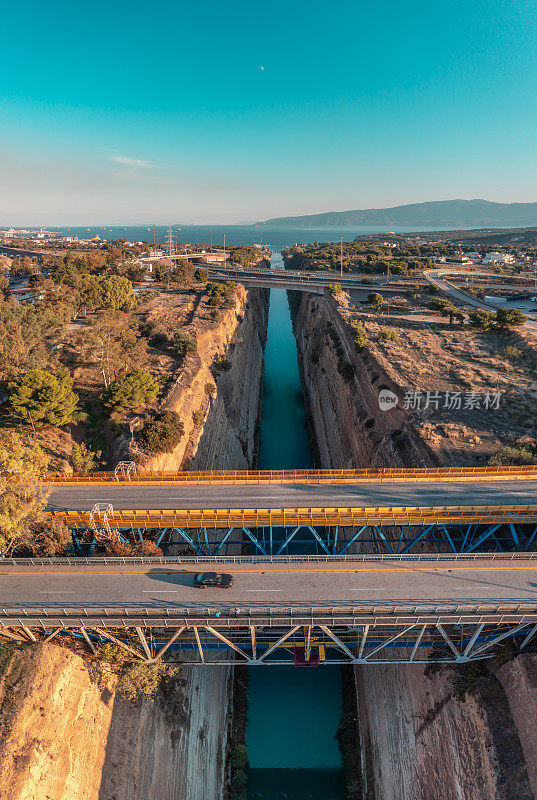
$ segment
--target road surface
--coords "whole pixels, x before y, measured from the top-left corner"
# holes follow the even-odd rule
[[[193,582],[196,566],[182,563],[157,565],[139,564],[84,565],[0,566],[0,605],[2,614],[38,613],[44,608],[59,615],[92,612],[105,608],[112,614],[135,612],[150,614],[172,608],[174,615],[220,612],[238,617],[249,608],[259,612],[311,608],[328,608],[344,611],[352,609],[370,610],[387,607],[393,610],[417,607],[424,611],[432,606],[441,607],[502,605],[505,613],[522,603],[537,612],[537,558],[495,559],[485,556],[473,561],[455,558],[432,563],[401,559],[398,563],[370,560],[363,562],[297,563],[291,559],[285,563],[229,563],[222,559],[216,569],[234,575],[234,586],[229,590],[195,589]]]
[[[495,305],[491,302],[487,302],[477,299],[465,292],[460,290],[441,276],[446,273],[446,270],[432,270],[424,272],[425,279],[461,302],[468,306],[487,311],[497,311],[500,306]],[[526,330],[533,336],[537,337],[537,321],[529,319],[522,327]],[[510,308],[516,308],[516,304],[510,304]],[[457,274],[465,274],[457,269]],[[470,275],[473,273],[466,273]]]
[[[48,510],[75,511],[89,511],[95,503],[111,503],[115,510],[175,510],[321,508],[346,508],[473,506],[537,505],[537,483],[537,479],[460,481],[421,483],[394,483],[332,484],[328,485],[310,484],[228,485],[114,486],[114,484],[83,486],[54,486],[48,501]]]

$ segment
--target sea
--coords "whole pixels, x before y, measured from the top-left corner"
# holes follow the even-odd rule
[[[315,242],[332,242],[341,240],[352,241],[358,234],[386,233],[390,231],[403,233],[417,231],[416,227],[388,226],[311,228],[284,228],[250,225],[217,225],[189,226],[171,225],[175,244],[198,242],[202,245],[224,246],[224,236],[226,245],[268,245],[272,251],[279,251],[294,244],[307,244]],[[145,241],[151,244],[164,245],[167,239],[169,225],[141,225],[119,226],[70,227],[49,227],[45,229],[63,236],[77,236],[82,239],[90,239],[96,236],[111,240],[124,239],[132,242]],[[440,230],[438,226],[432,228],[422,228],[419,230]]]

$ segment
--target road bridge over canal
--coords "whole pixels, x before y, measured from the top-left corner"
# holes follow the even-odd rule
[[[70,525],[83,558],[3,561],[0,567],[0,634],[24,640],[67,635],[82,638],[91,649],[100,641],[112,641],[147,661],[178,648],[181,660],[205,664],[245,663],[378,663],[434,660],[463,661],[486,657],[504,640],[511,637],[522,648],[530,645],[537,630],[537,559],[533,551],[537,533],[537,467],[445,469],[328,470],[136,474],[134,465],[125,464],[115,473],[46,477],[51,490],[47,511]],[[165,549],[169,536],[184,555],[149,559],[87,557],[101,538],[117,537],[128,541],[149,536]],[[195,572],[211,570],[230,572],[235,578],[231,590],[202,591],[192,585]]]
[[[59,634],[83,637],[93,649],[97,640],[112,640],[146,661],[162,656],[170,647],[181,648],[181,659],[204,664],[238,663],[263,664],[315,661],[352,664],[427,661],[433,648],[438,661],[465,661],[489,656],[493,647],[508,638],[517,637],[520,648],[528,646],[537,631],[537,559],[533,555],[479,555],[399,557],[354,556],[332,560],[298,557],[279,559],[238,558],[217,560],[217,570],[233,573],[234,583],[230,589],[203,591],[194,587],[194,574],[208,565],[198,559],[113,559],[5,561],[0,568],[0,585],[4,607],[0,609],[0,634],[17,638],[50,639]]]
[[[61,476],[51,477],[52,488],[48,505],[49,512],[77,532],[101,526],[112,531],[173,529],[196,555],[224,555],[223,546],[248,541],[260,555],[288,553],[292,543],[297,544],[303,533],[327,555],[344,553],[357,543],[373,542],[387,552],[406,553],[432,536],[436,542],[440,536],[452,552],[472,551],[492,542],[501,550],[506,535],[510,549],[529,549],[537,533],[537,467],[454,469],[323,470],[255,472],[186,472],[171,474]],[[272,528],[287,528],[289,532],[276,540]],[[200,537],[208,541],[205,549],[200,543]],[[211,534],[211,548],[207,530],[219,531]]]

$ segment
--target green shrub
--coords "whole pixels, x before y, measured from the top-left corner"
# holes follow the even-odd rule
[[[200,282],[206,282],[208,278],[208,271],[204,268],[199,268],[195,269],[194,275],[195,279]]]
[[[111,642],[106,642],[98,647],[98,654],[99,660],[103,661],[103,662],[117,665],[122,664],[126,661],[130,660],[132,657],[129,653],[119,646]]]
[[[247,780],[248,758],[247,749],[244,744],[238,744],[231,750],[231,776],[229,800],[246,800],[247,796]]]
[[[523,325],[528,319],[528,317],[517,309],[511,308],[499,308],[496,313],[496,324],[502,329],[510,327],[515,327]]]
[[[399,341],[399,333],[391,329],[386,329],[384,328],[380,330],[380,339],[385,340],[393,341],[395,342]]]
[[[136,438],[142,449],[150,453],[171,452],[181,439],[184,433],[184,427],[182,422],[177,413],[172,411],[165,411],[146,422],[138,433]]]
[[[215,306],[219,306],[231,295],[237,284],[228,281],[225,284],[217,282],[207,282],[205,291],[208,296],[210,305]]]
[[[335,296],[342,293],[342,287],[340,283],[336,282],[328,285],[328,290],[332,296]]]
[[[102,455],[102,451],[91,451],[84,442],[79,444],[74,442],[70,458],[72,466],[75,472],[80,473],[87,473],[95,470]]]
[[[204,421],[205,417],[204,411],[200,409],[196,411],[192,413],[192,415],[194,423],[196,426],[200,426]]]
[[[214,396],[216,393],[216,387],[214,384],[207,382],[205,385],[204,390],[205,388],[205,393],[209,396]]]
[[[465,702],[467,694],[475,694],[480,682],[486,675],[485,669],[481,662],[475,661],[469,662],[463,665],[458,665],[454,673],[451,677],[451,685],[453,698],[461,702]]]
[[[132,701],[136,700],[141,696],[153,700],[158,692],[163,678],[172,676],[177,672],[177,668],[165,663],[160,659],[150,663],[138,661],[133,661],[126,663],[122,673],[118,682],[118,689],[123,696]]]
[[[360,353],[367,345],[368,339],[364,326],[361,322],[357,322],[353,324],[354,340],[354,345],[356,352]]]
[[[155,399],[158,393],[158,386],[152,375],[146,370],[138,369],[115,381],[106,389],[102,392],[100,398],[105,408],[110,412],[114,411],[119,413],[137,410],[140,406]]]
[[[349,381],[353,378],[354,372],[352,366],[346,361],[344,357],[340,356],[338,359],[338,364],[337,368],[339,372],[345,380]]]
[[[196,352],[197,346],[195,341],[187,334],[181,331],[176,331],[172,337],[171,344],[176,354],[179,358],[184,359],[188,353]]]
[[[368,294],[367,300],[369,304],[373,306],[378,311],[384,302],[384,298],[380,293],[376,292],[372,292]]]
[[[491,329],[495,322],[495,313],[482,310],[478,311],[473,311],[469,313],[469,324],[473,327],[480,330],[487,331]]]
[[[31,370],[21,374],[8,384],[10,395],[10,403],[13,415],[27,422],[32,422],[37,427],[43,427],[48,425],[61,427],[72,421],[78,400],[78,396],[72,389],[72,379],[67,371],[61,371],[55,374],[42,370]]]
[[[224,355],[215,357],[214,366],[217,371],[229,371],[232,366],[231,361]]]
[[[505,446],[488,458],[488,465],[493,466],[520,466],[537,464],[537,452],[522,444],[514,444],[516,445]]]
[[[513,360],[520,360],[523,354],[521,350],[512,345],[508,345],[500,352],[506,359]]]

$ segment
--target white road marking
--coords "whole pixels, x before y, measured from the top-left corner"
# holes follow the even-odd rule
[[[273,589],[246,589],[242,591],[249,592],[280,592],[283,590]]]

